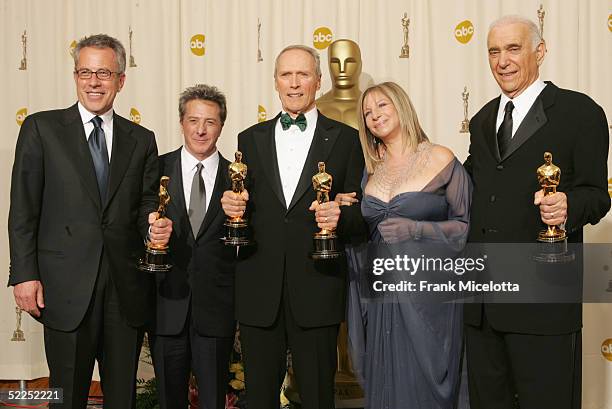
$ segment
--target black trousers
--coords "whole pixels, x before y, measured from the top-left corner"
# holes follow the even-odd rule
[[[135,382],[139,356],[143,338],[144,330],[130,327],[121,315],[117,291],[111,279],[107,261],[103,254],[95,287],[89,307],[83,320],[75,331],[68,332],[60,331],[45,327],[44,331],[45,351],[50,372],[49,383],[52,388],[63,388],[63,404],[51,404],[51,408],[80,409],[86,407],[95,359],[98,363],[104,397],[104,408],[135,408]]]
[[[276,321],[271,327],[256,327],[240,323],[240,331],[245,369],[245,377],[249,409],[263,409],[278,408],[280,404],[280,390],[286,371],[286,360],[287,348],[292,352],[292,364],[302,403],[301,409],[334,409],[334,379],[337,362],[337,351],[336,346],[339,325],[310,328],[300,327],[295,321],[287,295],[288,291],[285,287]]]
[[[157,387],[160,409],[185,409],[188,405],[188,383],[191,371],[195,376],[198,388],[199,409],[225,409],[225,396],[228,389],[230,356],[233,345],[233,338],[208,337],[197,334],[192,322],[191,314],[188,315],[184,329],[176,336],[150,335],[152,356],[157,380]]]
[[[466,325],[467,359],[470,402],[471,409],[515,409],[514,401],[518,401],[520,409],[541,409],[545,408],[564,409],[579,409],[581,404],[581,331],[559,335],[532,335],[500,332],[491,327],[483,312],[483,321],[480,327]]]

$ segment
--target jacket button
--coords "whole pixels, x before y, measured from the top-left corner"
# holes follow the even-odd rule
[[[496,166],[496,169],[499,171],[503,170],[504,168],[505,167],[501,164],[500,164]]]
[[[496,201],[496,197],[495,195],[491,195],[490,198],[490,202],[494,202]]]

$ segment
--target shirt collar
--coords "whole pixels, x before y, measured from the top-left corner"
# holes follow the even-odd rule
[[[206,158],[201,161],[196,158],[183,146],[181,150],[181,155],[182,165],[184,169],[188,170],[192,170],[196,167],[198,163],[202,163],[204,167],[204,172],[208,173],[217,168],[219,161],[219,154],[217,150]]]
[[[110,124],[112,120],[114,113],[113,108],[109,109],[108,111],[101,115],[97,115],[88,111],[79,101],[77,104],[82,121],[83,124],[89,123],[95,116],[99,116],[103,121],[103,123]]]
[[[515,108],[521,113],[526,114],[533,104],[535,100],[544,88],[546,85],[543,81],[538,78],[531,84],[519,95],[513,99],[511,99],[506,95],[502,93],[500,101],[500,109],[504,109],[508,101],[512,101]]]

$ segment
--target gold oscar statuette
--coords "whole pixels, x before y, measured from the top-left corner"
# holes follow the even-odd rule
[[[259,18],[258,17],[257,32],[258,49],[257,52],[257,62],[261,62],[263,61],[261,47],[261,22]]]
[[[22,48],[22,58],[20,62],[19,70],[27,70],[27,33],[25,29],[22,35],[21,34]]]
[[[144,258],[139,260],[138,267],[141,271],[154,272],[168,272],[173,266],[167,262],[168,246],[166,245],[156,245],[147,240]],[[165,217],[167,207],[170,201],[170,196],[167,189],[168,184],[171,179],[167,176],[162,176],[160,179],[159,194],[158,192],[159,204],[157,211],[157,220]]]
[[[15,307],[16,317],[16,328],[13,333],[13,335],[11,339],[11,341],[20,342],[25,341],[24,333],[21,329],[22,316],[22,312],[21,308],[17,307]]]
[[[547,225],[546,229],[539,232],[537,239],[540,244],[539,249],[540,252],[533,257],[537,262],[551,263],[565,263],[575,260],[575,254],[567,249],[566,231],[562,227],[555,225]],[[545,196],[555,194],[561,178],[561,169],[552,162],[552,154],[549,152],[544,152],[544,159],[545,163],[542,166],[538,167],[536,172],[538,182],[542,189]]]
[[[340,254],[337,243],[337,236],[334,230],[321,229],[320,231],[314,234],[313,238],[314,246],[314,250],[310,255],[313,260],[320,260],[333,259],[338,258]],[[325,162],[319,162],[318,165],[319,172],[312,177],[312,182],[316,195],[318,204],[322,204],[330,201],[329,194],[332,186],[333,178],[330,174],[325,171]]]
[[[561,169],[552,163],[552,154],[549,152],[544,152],[544,159],[545,163],[537,169],[537,179],[545,195],[551,195],[556,193],[556,189],[560,182]],[[549,243],[563,241],[566,237],[565,231],[558,226],[554,225],[548,225],[547,229],[540,232],[538,236],[538,241]]]
[[[403,29],[403,36],[404,42],[402,47],[401,50],[399,58],[409,58],[409,31],[410,17],[409,19],[407,13],[404,13],[404,15],[401,21]]]
[[[252,245],[253,241],[249,239],[249,234],[248,221],[242,217],[238,216],[236,217],[228,217],[224,224],[226,228],[226,236],[221,239],[225,245],[238,247],[241,246]],[[235,161],[230,164],[228,169],[232,190],[235,193],[240,193],[245,190],[244,181],[247,175],[248,166],[242,162],[242,153],[239,151],[235,151]]]
[[[464,118],[462,122],[461,123],[460,133],[468,133],[469,131],[469,122],[470,124],[468,117],[468,105],[469,93],[467,89],[467,86],[465,86],[463,91],[462,94],[464,113]]]
[[[133,32],[131,26],[129,26],[129,67],[137,67],[132,51],[132,44]]]
[[[544,36],[544,23],[545,11],[542,4],[540,4],[540,6],[538,10],[537,11],[538,19],[539,23],[540,35],[543,40]]]

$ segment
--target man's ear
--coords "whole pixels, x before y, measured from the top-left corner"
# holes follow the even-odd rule
[[[547,51],[546,47],[546,43],[543,39],[538,45],[536,48],[536,62],[539,67],[542,63],[544,59],[545,55]]]

